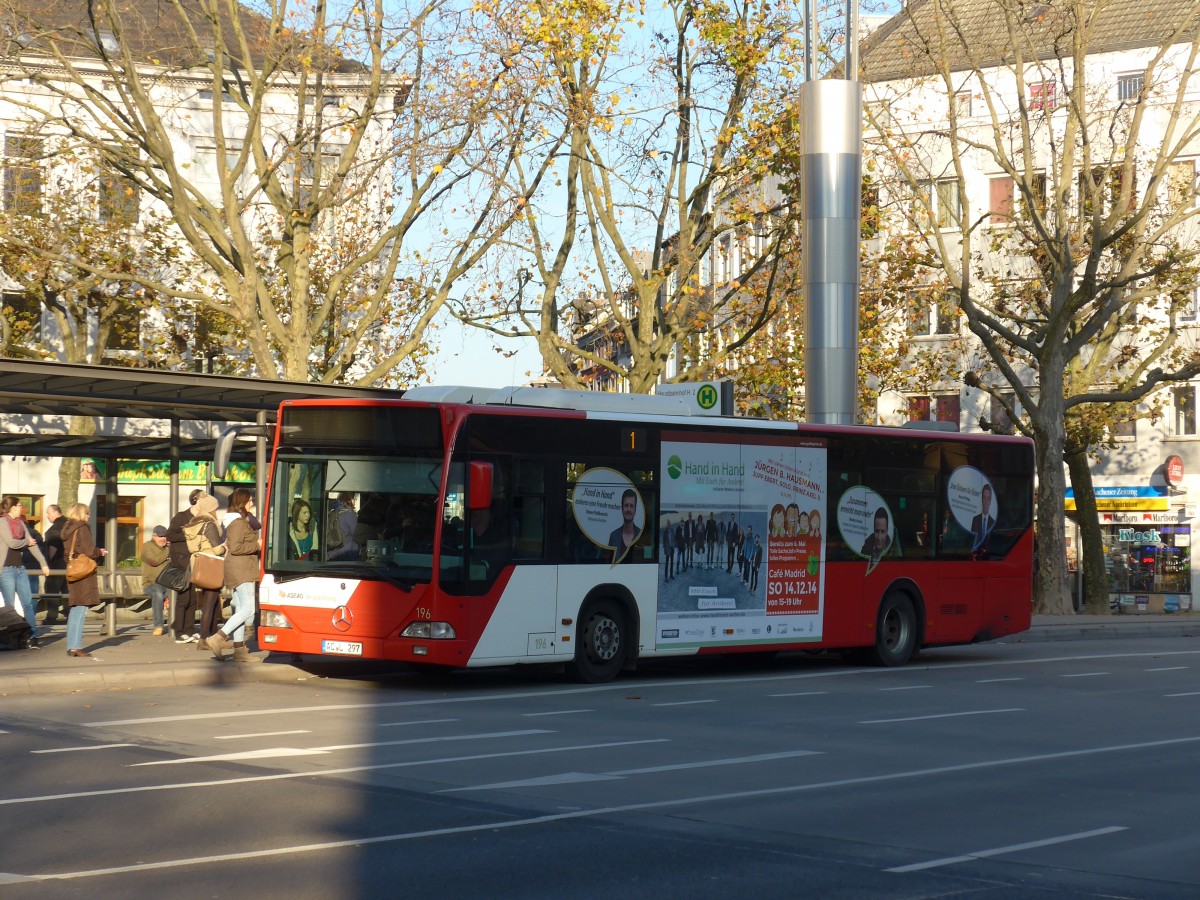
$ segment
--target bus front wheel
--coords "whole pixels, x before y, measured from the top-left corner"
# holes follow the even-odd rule
[[[587,683],[598,683],[612,680],[622,670],[627,652],[624,618],[619,608],[610,601],[602,601],[588,606],[581,615],[574,658],[570,666],[571,675],[578,680]]]
[[[900,593],[892,592],[885,596],[880,606],[877,623],[875,644],[871,652],[871,661],[877,665],[890,667],[906,664],[917,649],[918,625],[914,606],[910,598]]]

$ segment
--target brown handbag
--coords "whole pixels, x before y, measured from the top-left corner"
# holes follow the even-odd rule
[[[204,553],[198,553],[192,556],[191,569],[191,585],[206,590],[219,590],[224,584],[224,558]]]
[[[74,556],[74,550],[78,534],[77,530],[72,536],[71,544],[66,567],[66,577],[68,582],[73,583],[80,581],[94,573],[98,567],[95,560],[89,556],[84,555]]]

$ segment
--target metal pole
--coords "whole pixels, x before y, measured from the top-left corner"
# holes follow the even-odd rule
[[[112,591],[112,597],[105,605],[103,634],[109,637],[116,636],[116,607],[122,593],[121,586],[118,582],[117,553],[119,505],[118,488],[118,472],[119,458],[109,458],[106,469],[105,486],[105,503],[106,511],[105,534],[105,546],[108,552],[104,558],[104,574],[108,578]]]
[[[806,417],[809,422],[828,424],[856,424],[857,418],[859,299],[859,259],[862,153],[861,119],[862,93],[857,77],[857,10],[847,12],[846,78],[807,80],[800,89],[802,262],[806,306],[805,323],[805,379]],[[806,36],[814,31],[815,0],[809,0],[806,17]],[[816,48],[809,37],[805,51],[807,72],[812,73]]]

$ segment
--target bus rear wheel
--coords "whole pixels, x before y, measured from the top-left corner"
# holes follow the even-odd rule
[[[871,663],[886,667],[899,666],[908,662],[917,649],[918,625],[914,606],[910,598],[902,594],[893,592],[885,596],[880,606],[877,622],[875,644],[871,651]]]
[[[600,683],[612,680],[622,670],[627,654],[627,641],[623,615],[618,607],[610,601],[602,601],[588,606],[581,615],[577,637],[575,656],[569,667],[571,675],[577,680],[587,683]]]

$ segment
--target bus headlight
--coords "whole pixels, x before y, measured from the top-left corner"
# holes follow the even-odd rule
[[[261,611],[261,626],[266,628],[289,629],[292,627],[284,614],[278,611],[265,609]]]
[[[443,640],[457,639],[456,630],[447,622],[436,622],[422,621],[412,623],[404,629],[400,636],[411,638]]]

